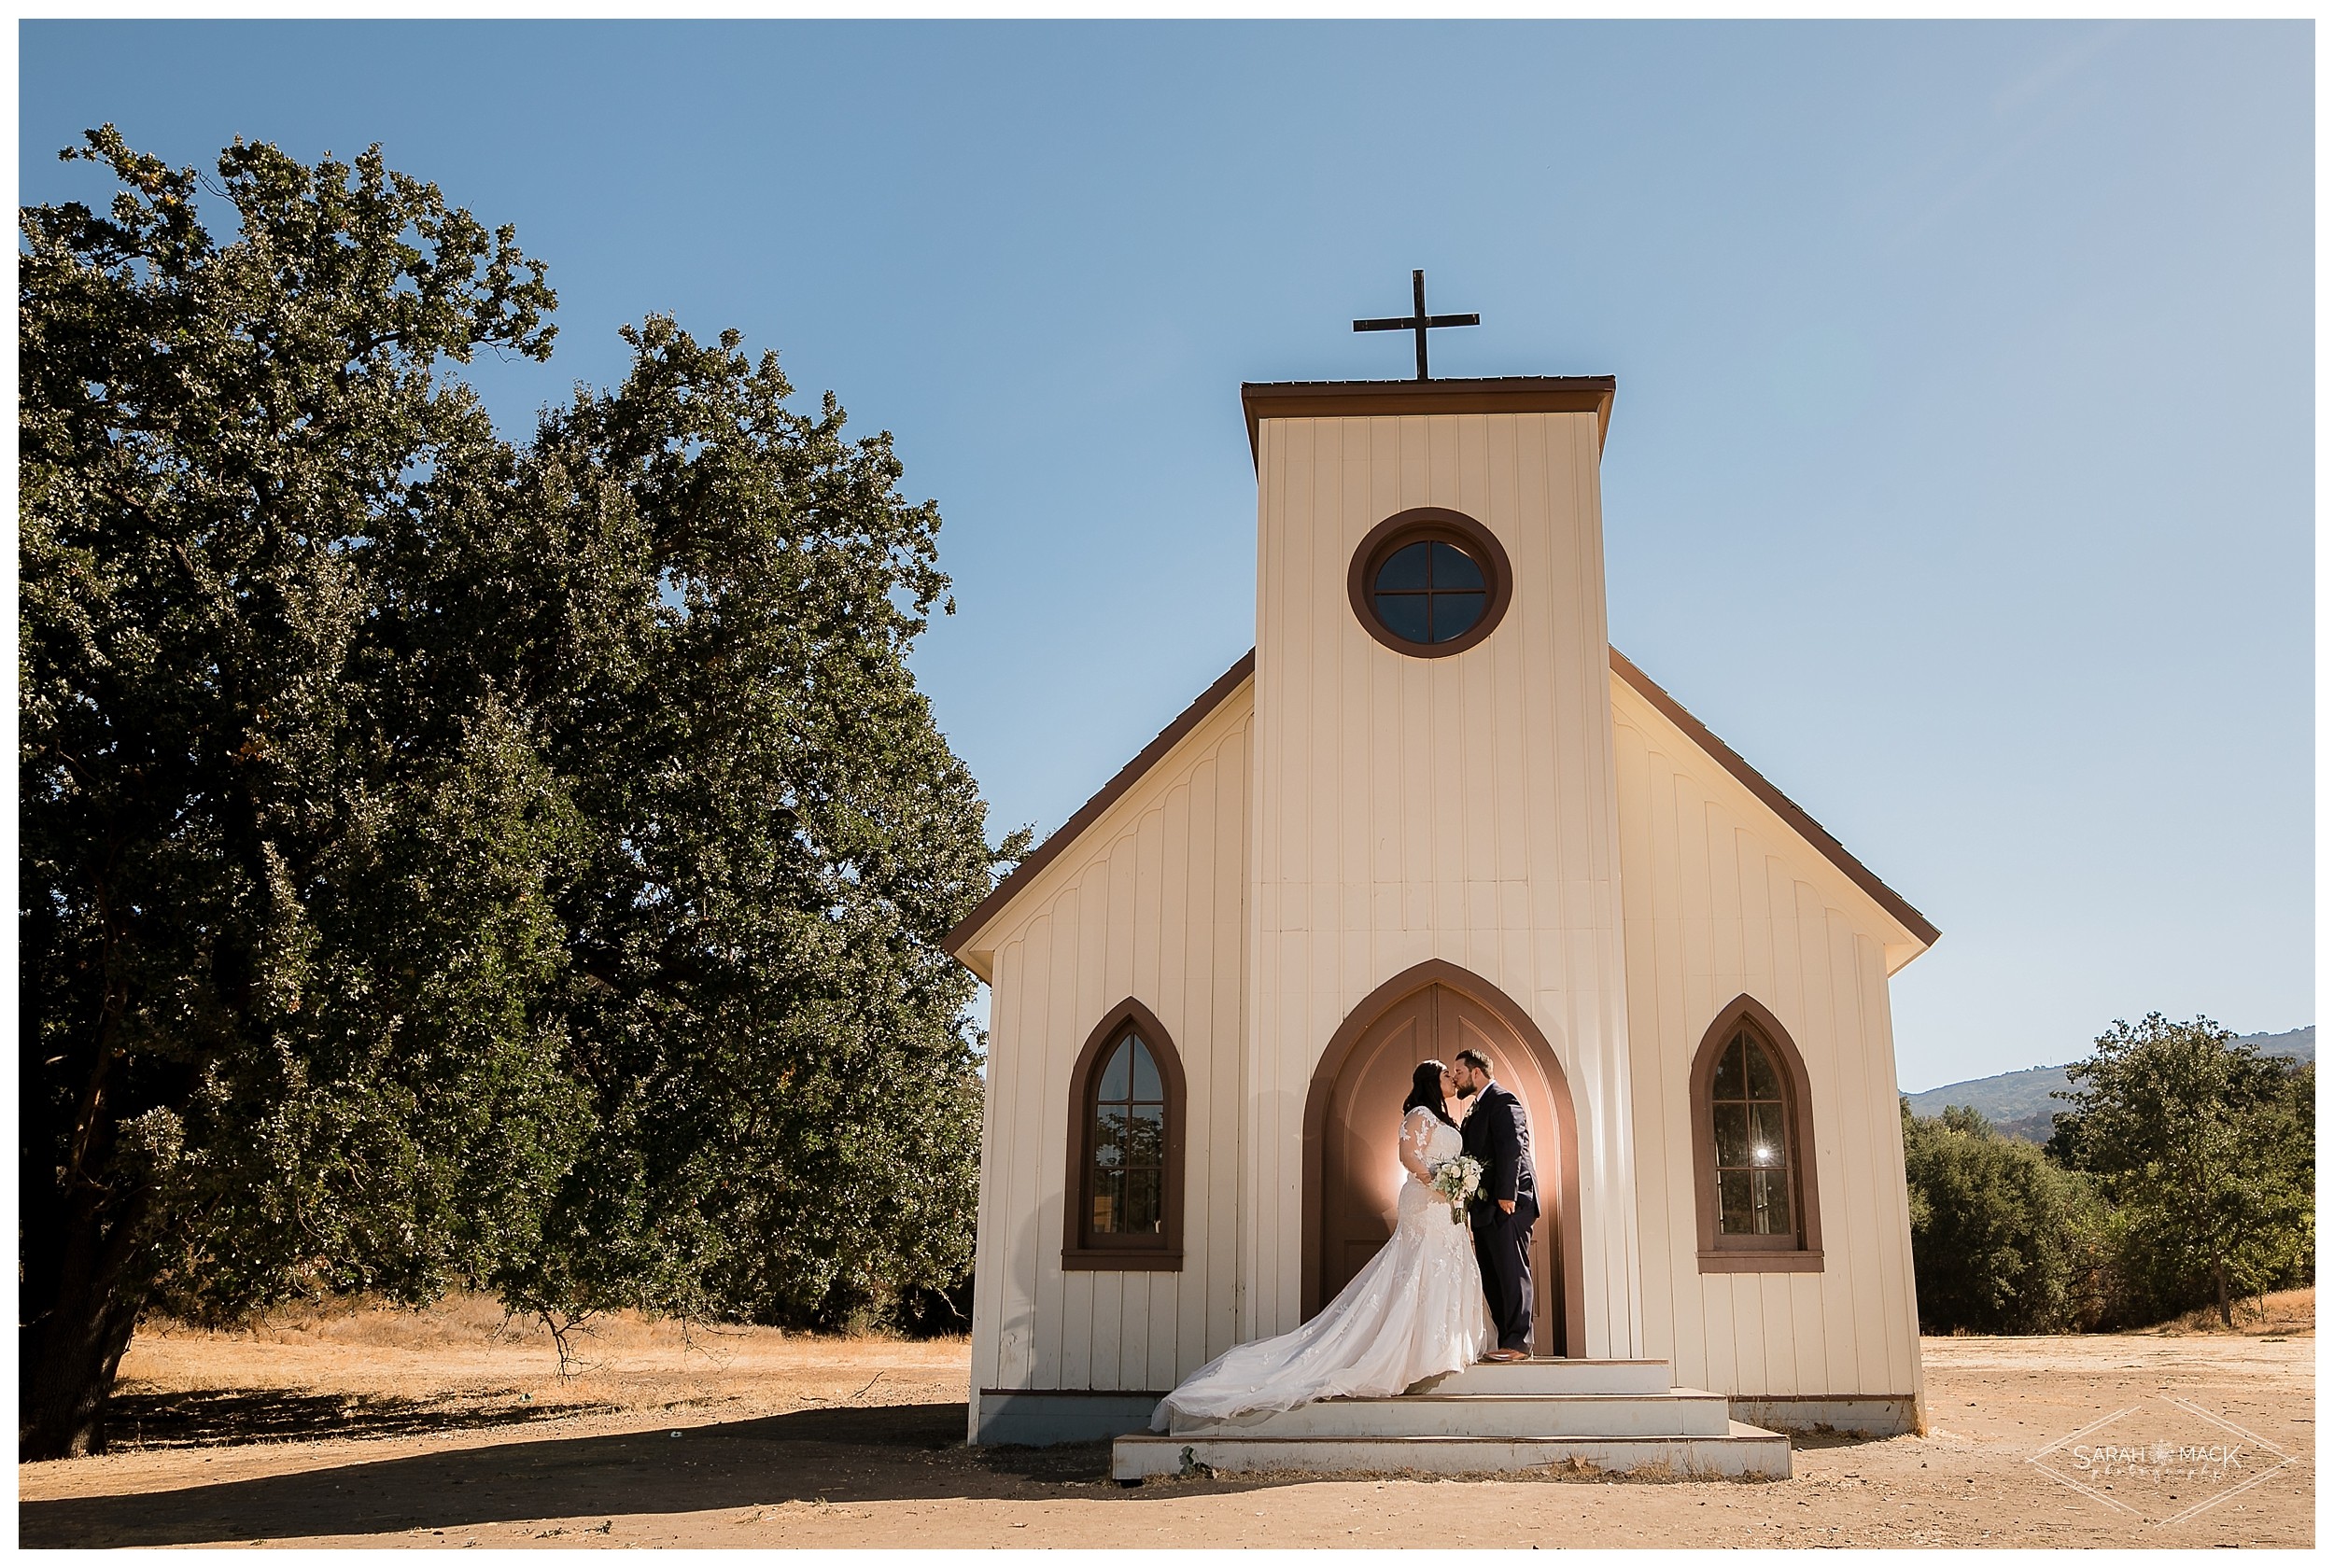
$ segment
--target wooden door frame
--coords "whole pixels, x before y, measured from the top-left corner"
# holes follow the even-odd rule
[[[1429,959],[1402,972],[1375,988],[1350,1011],[1321,1053],[1308,1092],[1302,1130],[1301,1264],[1301,1311],[1308,1320],[1323,1307],[1321,1225],[1324,1202],[1327,1116],[1336,1084],[1347,1061],[1369,1029],[1393,1006],[1426,987],[1441,985],[1468,998],[1507,1026],[1518,1051],[1530,1057],[1548,1085],[1557,1122],[1554,1169],[1559,1187],[1554,1212],[1542,1214],[1542,1223],[1555,1224],[1566,1356],[1584,1356],[1585,1297],[1582,1263],[1579,1162],[1576,1111],[1563,1066],[1532,1017],[1496,986],[1447,959]],[[1546,1171],[1545,1156],[1536,1149],[1536,1166]],[[1551,1281],[1553,1298],[1559,1282]]]

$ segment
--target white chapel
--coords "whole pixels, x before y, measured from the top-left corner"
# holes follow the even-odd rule
[[[1933,925],[1608,641],[1599,461],[1615,392],[1612,377],[1244,385],[1242,392],[1258,479],[1256,644],[948,935],[947,949],[992,988],[974,1312],[970,1435],[976,1442],[1054,1442],[1135,1432],[1164,1391],[1236,1342],[1286,1332],[1320,1309],[1392,1233],[1399,1109],[1414,1063],[1477,1045],[1527,1106],[1543,1213],[1533,1240],[1534,1358],[1666,1365],[1673,1380],[1722,1396],[1736,1421],[1885,1432],[1915,1427],[1922,1397],[1888,980],[1937,940]]]

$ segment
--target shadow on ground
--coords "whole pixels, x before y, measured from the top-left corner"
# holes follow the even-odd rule
[[[1794,1452],[1857,1448],[1894,1441],[1894,1436],[1836,1430],[1824,1425],[1811,1428],[1780,1428],[1790,1440]]]
[[[501,1522],[687,1513],[822,1500],[833,1504],[952,1498],[1025,1498],[1075,1483],[1085,1495],[1140,1496],[1109,1484],[1107,1442],[1044,1449],[972,1449],[963,1444],[964,1406],[948,1402],[823,1409],[669,1431],[522,1439],[459,1450],[339,1464],[296,1473],[166,1491],[20,1503],[19,1544],[29,1548],[166,1546],[442,1530]]]
[[[672,1430],[515,1438],[463,1449],[318,1466],[305,1471],[172,1490],[20,1503],[19,1545],[30,1547],[155,1547],[420,1533],[539,1520],[571,1521],[541,1534],[596,1533],[592,1520],[783,1505],[1078,1496],[1133,1504],[1270,1488],[1305,1477],[1298,1475],[1202,1476],[1124,1491],[1110,1480],[1108,1441],[1043,1448],[970,1447],[963,1442],[964,1407],[949,1402],[832,1407]],[[1829,1434],[1793,1434],[1794,1448],[1849,1447],[1874,1439]],[[1510,1480],[1602,1481],[1617,1478],[1587,1471],[1508,1477]],[[460,1430],[479,1423],[463,1417],[450,1425],[415,1415],[415,1431]]]
[[[403,1436],[513,1425],[618,1408],[608,1404],[538,1404],[514,1398],[453,1407],[443,1404],[390,1397],[305,1393],[291,1391],[234,1389],[189,1393],[119,1392],[108,1404],[108,1434],[117,1450],[155,1449],[346,1437]]]

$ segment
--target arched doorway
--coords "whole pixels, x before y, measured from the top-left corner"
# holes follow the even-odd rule
[[[1535,1170],[1543,1212],[1533,1240],[1534,1355],[1582,1355],[1577,1158],[1572,1102],[1560,1065],[1531,1020],[1496,987],[1455,965],[1433,959],[1386,982],[1357,1005],[1333,1036],[1315,1072],[1305,1116],[1302,1311],[1309,1319],[1362,1268],[1389,1238],[1402,1173],[1394,1145],[1413,1069],[1428,1057],[1447,1062],[1470,1044],[1498,1063],[1498,1080],[1523,1099],[1532,1129]]]

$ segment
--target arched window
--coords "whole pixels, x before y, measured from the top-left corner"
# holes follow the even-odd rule
[[[1130,998],[1109,1013],[1090,1037],[1073,1071],[1065,1197],[1063,1267],[1076,1269],[1179,1270],[1182,1265],[1184,1083],[1180,1062],[1163,1027],[1143,1003]]]
[[[1723,1008],[1703,1039],[1691,1076],[1699,1259],[1702,1271],[1821,1270],[1821,1257],[1809,1086],[1803,1063],[1787,1032],[1767,1010],[1745,995]]]

